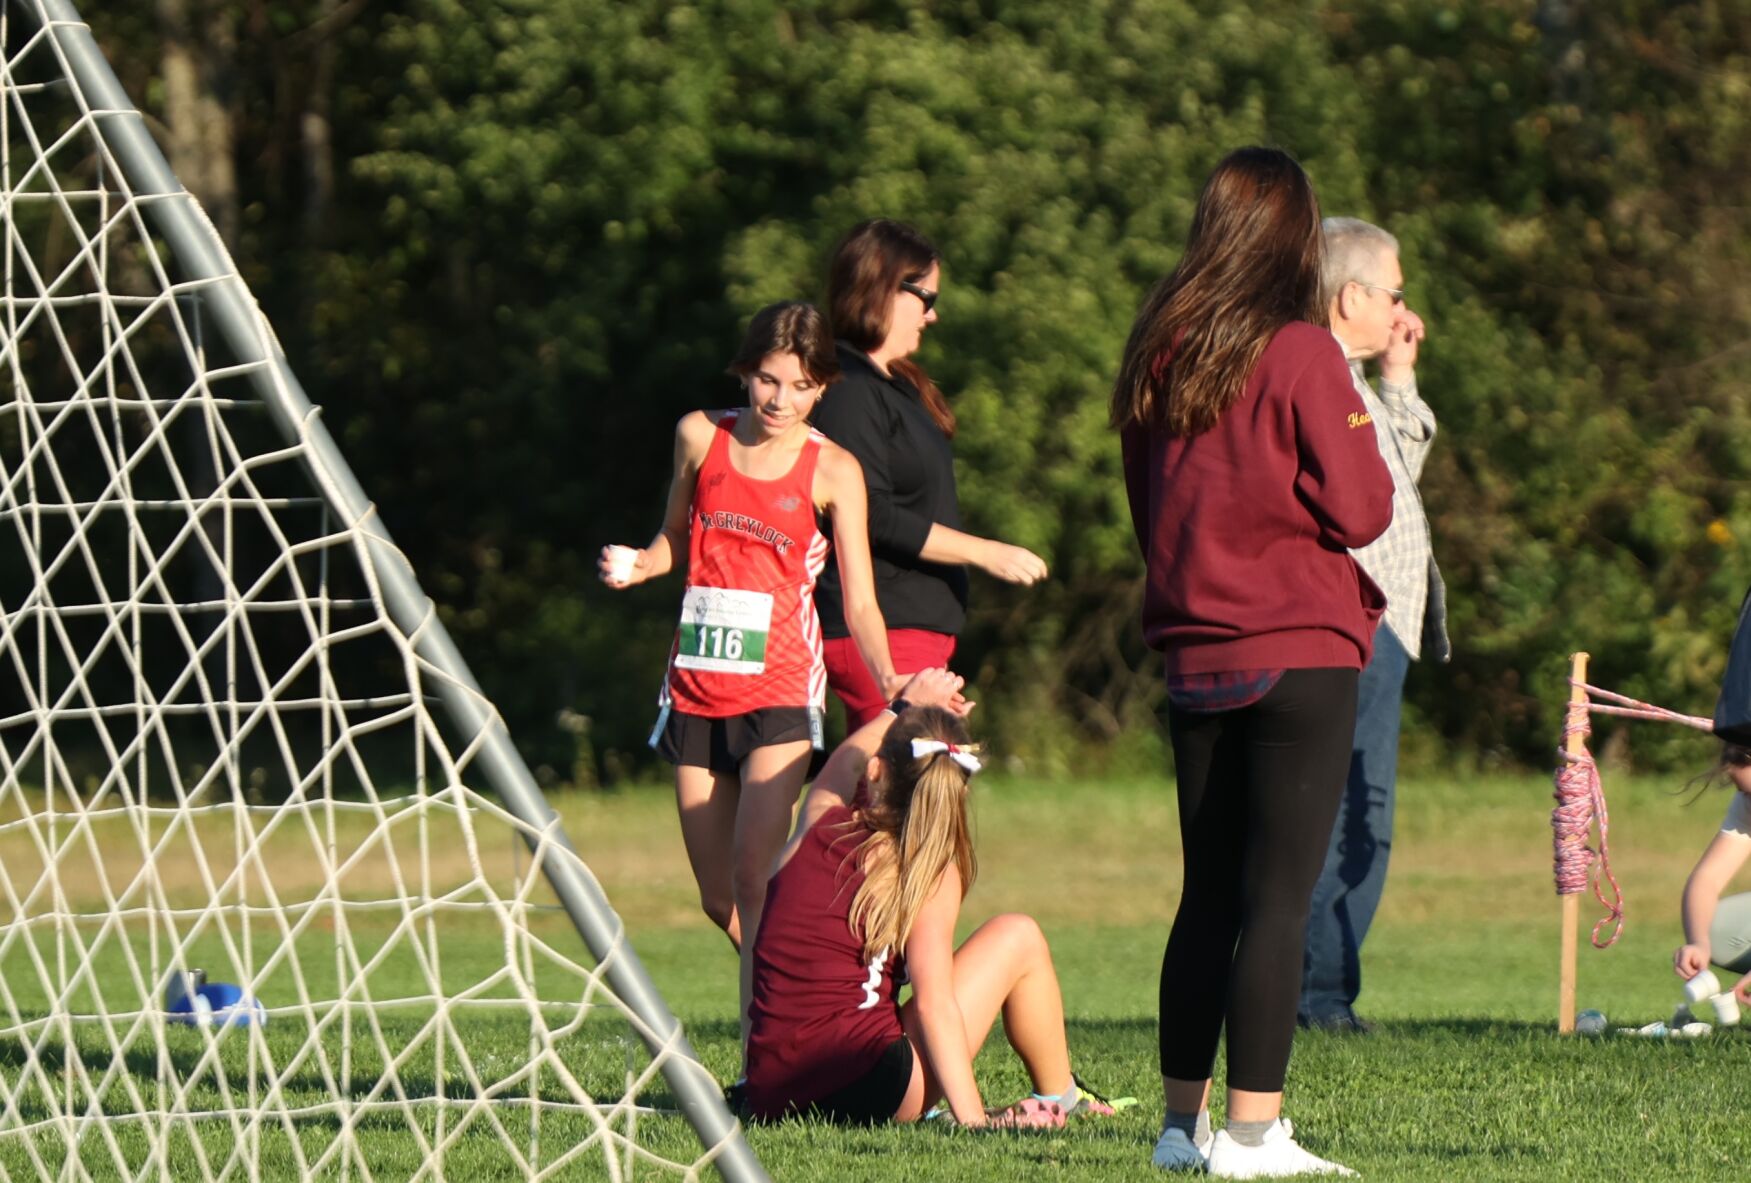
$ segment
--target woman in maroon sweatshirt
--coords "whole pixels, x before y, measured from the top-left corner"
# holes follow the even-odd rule
[[[1121,432],[1128,496],[1147,571],[1143,621],[1147,642],[1164,653],[1185,870],[1181,900],[1165,952],[1160,987],[1161,1063],[1169,1117],[1154,1155],[1156,1165],[1248,1176],[1349,1172],[1300,1148],[1278,1116],[1295,1020],[1306,920],[1349,763],[1359,674],[1385,600],[1347,552],[1376,538],[1390,522],[1392,482],[1321,300],[1321,218],[1310,180],[1290,156],[1277,150],[1247,147],[1224,158],[1203,189],[1182,260],[1148,297],[1130,334],[1112,401],[1112,422]],[[1215,1050],[1227,1023],[1228,1127],[1210,1139],[1206,1110]]]

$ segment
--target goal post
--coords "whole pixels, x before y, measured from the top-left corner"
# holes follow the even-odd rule
[[[36,850],[47,879],[27,884],[7,874],[0,909],[0,969],[10,953],[36,964],[45,1017],[9,990],[3,1023],[28,1049],[17,1062],[0,1060],[0,1168],[7,1177],[64,1177],[56,1156],[97,1153],[139,1176],[186,1153],[207,1177],[260,1177],[262,1166],[211,1146],[194,1129],[205,1119],[230,1124],[244,1153],[274,1124],[297,1165],[373,1177],[367,1154],[313,1143],[286,1080],[313,1071],[347,1097],[312,1111],[351,1138],[376,1104],[436,1110],[431,1127],[408,1118],[425,1177],[444,1178],[444,1156],[483,1129],[529,1177],[577,1164],[562,1146],[533,1151],[540,1111],[586,1108],[607,1177],[632,1173],[639,1104],[595,1104],[554,1049],[606,997],[646,1048],[652,1068],[623,1074],[636,1087],[657,1071],[704,1150],[682,1173],[714,1168],[732,1182],[767,1178],[592,876],[306,394],[215,229],[177,179],[70,0],[0,0],[12,26],[4,44],[6,320],[0,331],[0,417],[18,421],[0,450],[0,560],[17,544],[37,575],[39,595],[0,607],[0,758],[7,806],[0,818]],[[384,949],[401,942],[431,988],[411,1045],[433,1061],[426,1101],[409,1091],[402,1051],[364,1004],[377,956],[348,937],[351,913],[339,887],[368,863],[391,885],[372,898],[396,919]],[[545,967],[568,962],[543,936],[520,932],[537,884],[500,885],[481,851],[493,825],[515,834],[597,964],[570,975],[571,1009],[550,1025],[551,1004],[531,994]],[[296,963],[297,1008],[317,1039],[346,1045],[331,1065],[327,1046],[273,1047],[280,1000],[246,998],[210,1025],[190,954],[202,941],[219,938],[244,992]],[[521,1010],[537,1060],[494,1083],[450,1033],[456,1014],[499,990],[498,1010]],[[508,971],[452,990],[436,955],[443,907],[463,899],[499,926]],[[101,885],[115,916],[72,920],[64,894],[70,867],[109,858],[95,834],[105,826],[127,837],[138,872]],[[344,693],[335,655],[350,643],[388,639],[407,677],[395,693]],[[113,760],[89,792],[32,796],[26,765],[56,782],[76,779],[54,731],[72,720]],[[75,495],[61,469],[90,459],[55,455],[56,435],[88,431],[120,441],[95,494]],[[319,495],[322,523],[299,539],[285,531],[294,499],[254,482],[284,460],[303,470]],[[148,367],[131,354],[153,334],[181,341],[192,372],[170,399],[150,393]],[[415,790],[404,805],[368,768],[379,732],[406,730]],[[222,424],[245,386],[269,419],[283,450],[245,455]],[[328,878],[299,901],[282,894],[273,844],[307,841]],[[335,929],[332,1014],[309,985],[301,945],[322,918]],[[243,749],[266,746],[287,791],[282,813],[250,800]],[[446,827],[471,864],[453,893],[430,879],[427,826]],[[163,884],[166,862],[197,865],[218,896],[207,910],[175,906]],[[277,665],[251,623],[269,613],[304,624],[308,647]],[[184,714],[213,730],[209,764],[185,776],[171,753]],[[87,136],[97,182],[77,192],[54,176],[61,144]],[[31,202],[46,206],[62,251],[38,272],[27,259]],[[178,566],[204,557],[223,594],[170,601]],[[95,690],[114,651],[146,701],[109,701]],[[71,386],[40,398],[25,370],[58,349]],[[151,664],[148,617],[166,619],[179,669],[173,679]],[[249,530],[285,548],[244,573],[226,563]],[[181,433],[214,462],[208,490],[174,464]],[[126,486],[161,463],[175,496],[132,504]],[[105,269],[120,238],[144,292],[112,292]],[[83,562],[90,603],[64,604],[42,590]],[[95,998],[109,1063],[73,1050]],[[66,126],[36,127],[35,95],[65,87]],[[355,805],[369,817],[355,846],[336,839],[338,810]],[[352,598],[330,594],[330,565],[353,558],[358,568]],[[99,980],[106,938],[126,968],[124,989]],[[116,1122],[145,1130],[138,1162],[112,1130]],[[90,303],[101,310],[83,331],[60,323]],[[297,736],[319,730],[318,756],[293,755]],[[349,632],[333,615],[358,605],[369,619]],[[399,864],[407,855],[409,827],[418,828],[421,868]],[[502,1119],[497,1103],[527,1097],[528,1115]],[[162,530],[146,519],[164,505],[184,516]],[[190,1045],[177,1025],[192,1016],[206,1041]],[[132,924],[144,911],[146,936],[102,937]],[[561,1100],[542,1097],[543,1072],[553,1073]],[[439,703],[453,743],[423,708]],[[198,1107],[215,1089],[225,1102],[208,1114]],[[65,77],[36,82],[48,58]],[[126,538],[111,544],[110,522],[126,522]],[[375,1063],[374,1083],[345,1083]],[[85,662],[81,637],[103,652]],[[65,1044],[49,1062],[53,1030]]]

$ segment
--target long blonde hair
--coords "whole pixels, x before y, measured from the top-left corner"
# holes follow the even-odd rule
[[[967,732],[960,718],[938,707],[914,707],[891,726],[877,754],[887,771],[879,785],[871,784],[868,798],[857,810],[849,828],[854,836],[860,829],[868,833],[850,855],[866,876],[851,902],[849,917],[852,934],[861,933],[866,960],[885,950],[902,950],[918,915],[952,862],[959,872],[963,898],[977,874],[967,807],[970,773],[944,753],[912,755],[913,738],[937,739],[970,749]]]

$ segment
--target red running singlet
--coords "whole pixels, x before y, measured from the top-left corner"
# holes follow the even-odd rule
[[[802,1109],[870,1073],[888,1047],[904,1033],[895,996],[903,971],[887,951],[870,961],[864,958],[861,938],[850,931],[848,910],[865,877],[850,857],[867,834],[859,827],[846,827],[852,811],[843,805],[827,811],[811,828],[789,861],[772,877],[754,946],[746,1099],[753,1116],[767,1120]]]
[[[831,538],[819,529],[813,497],[814,474],[825,437],[812,429],[789,473],[763,481],[738,472],[728,451],[738,412],[724,413],[699,471],[691,511],[687,587],[660,705],[703,718],[725,718],[773,707],[823,708],[826,688],[821,629],[813,598],[814,585],[829,555]]]

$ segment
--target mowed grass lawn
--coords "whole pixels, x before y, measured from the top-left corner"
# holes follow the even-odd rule
[[[1364,1014],[1380,1025],[1368,1038],[1303,1034],[1296,1043],[1287,1108],[1307,1146],[1378,1180],[1743,1179],[1751,1148],[1743,1098],[1751,1068],[1751,1033],[1719,1031],[1705,1040],[1561,1039],[1554,1034],[1559,906],[1550,882],[1549,780],[1531,777],[1410,779],[1401,788],[1399,832],[1384,909],[1366,950]],[[1050,1134],[971,1134],[930,1126],[850,1131],[797,1121],[749,1131],[752,1146],[777,1180],[1144,1180],[1162,1109],[1156,1065],[1156,977],[1181,877],[1170,782],[1040,783],[986,775],[976,782],[981,875],[965,907],[966,929],[998,911],[1030,912],[1050,936],[1065,992],[1074,1064],[1101,1091],[1142,1102],[1117,1118]],[[352,1099],[361,1101],[387,1055],[405,1059],[397,1079],[415,1106],[369,1116],[356,1129],[357,1157],[374,1179],[406,1179],[434,1166],[409,1123],[429,1141],[453,1132],[442,1175],[482,1182],[519,1176],[509,1146],[531,1154],[529,1112],[513,1103],[440,1111],[429,1099],[471,1097],[456,1053],[435,1062],[420,966],[403,950],[370,971],[370,997],[401,1000],[343,1049],[332,1025],[314,1037],[296,1012],[302,988],[284,968],[261,980],[262,997],[282,1011],[265,1032],[274,1063],[287,1068],[285,1104],[308,1113],[293,1129],[250,1123],[248,1096],[230,1098],[261,1150],[260,1179],[300,1179],[294,1136],[308,1164],[337,1147],[334,1073],[350,1063]],[[668,792],[653,788],[556,797],[570,834],[622,913],[634,945],[712,1071],[726,1081],[737,1069],[734,955],[699,911]],[[1580,1005],[1605,1010],[1615,1027],[1668,1017],[1681,989],[1670,970],[1680,885],[1725,808],[1720,793],[1688,806],[1668,781],[1610,779],[1614,867],[1628,894],[1628,925],[1616,948],[1581,952]],[[230,1119],[176,1124],[160,1171],[138,1122],[87,1130],[74,1165],[51,1125],[37,1128],[33,1160],[12,1125],[48,1119],[44,1090],[80,1097],[53,1032],[32,1051],[15,1038],[0,1042],[1,1179],[244,1176]],[[118,934],[100,944],[85,924],[79,946],[62,947],[49,928],[0,947],[0,995],[24,1016],[45,1012],[44,961],[85,968],[73,1009],[90,1010],[94,989],[138,1007]],[[592,1095],[611,1102],[644,1057],[606,1006],[556,1044],[555,1052]],[[466,990],[504,970],[507,943],[488,916],[458,913],[435,923],[446,991]],[[99,882],[129,883],[139,860],[124,828],[113,824],[61,864],[69,905],[92,911]],[[458,1031],[484,1081],[504,1078],[528,1063],[528,1026],[515,1015],[490,1009],[458,1017]],[[281,899],[306,898],[321,872],[302,830],[288,823],[264,853]],[[149,1091],[160,1062],[148,1046],[117,1058],[99,1024],[77,1025],[83,1071],[123,1074]],[[165,1054],[200,1080],[185,1102],[191,1113],[223,1106],[202,1033],[173,1027]],[[291,949],[312,997],[334,998],[336,930],[312,924]],[[1019,1064],[997,1033],[976,1064],[987,1101],[1007,1104],[1028,1089]],[[547,1166],[592,1135],[588,1118],[550,1111],[539,1124],[539,1161]],[[700,1151],[679,1118],[640,1119],[640,1140],[669,1160],[690,1161]],[[510,833],[482,818],[480,851],[489,875],[506,888],[516,864]],[[160,873],[179,902],[200,902],[190,839],[168,850]],[[562,956],[590,962],[562,912],[537,907],[528,926]],[[0,832],[0,864],[15,881],[34,880],[41,851],[21,830]],[[433,882],[447,885],[467,860],[434,817]],[[212,931],[190,946],[190,961],[242,981]],[[389,870],[382,855],[357,861],[348,891],[381,893]],[[352,922],[354,947],[370,957],[388,940],[390,919]],[[578,978],[538,964],[543,998],[577,998]],[[250,1041],[225,1041],[222,1068],[242,1091]],[[610,1177],[598,1151],[552,1174],[566,1180]],[[200,842],[222,856],[231,822],[207,819]],[[254,964],[284,942],[258,921]],[[342,825],[344,850],[368,833],[357,816]],[[640,1098],[660,1108],[674,1103],[659,1081]],[[567,1098],[548,1073],[538,1087],[548,1101]],[[621,1177],[670,1178],[648,1163]],[[124,1092],[111,1091],[105,1108],[126,1112]],[[1581,910],[1588,928],[1601,911],[1589,898]],[[144,957],[139,922],[128,933]],[[404,868],[414,850],[398,837]]]
[[[1366,948],[1363,1014],[1380,1025],[1368,1038],[1305,1034],[1297,1038],[1285,1106],[1307,1146],[1381,1180],[1743,1179],[1751,1153],[1744,1095],[1751,1078],[1751,1033],[1719,1030],[1707,1040],[1561,1039],[1555,1035],[1559,906],[1551,885],[1550,781],[1530,776],[1409,780],[1401,786],[1398,832],[1385,904]],[[1119,1118],[1051,1135],[969,1135],[925,1127],[854,1132],[798,1122],[750,1131],[753,1147],[778,1180],[1144,1180],[1161,1109],[1156,1060],[1156,986],[1161,951],[1181,877],[1171,783],[1027,783],[991,776],[977,782],[980,877],[963,911],[968,929],[994,912],[1030,912],[1050,937],[1064,987],[1075,1066],[1109,1095],[1135,1095],[1142,1103]],[[636,946],[712,1070],[725,1077],[735,1068],[733,955],[699,912],[667,794],[643,789],[562,801],[569,828],[627,921]],[[1667,1018],[1681,991],[1668,960],[1679,939],[1677,899],[1689,867],[1717,825],[1726,799],[1716,793],[1688,806],[1672,780],[1609,778],[1613,867],[1628,896],[1627,925],[1615,948],[1580,952],[1580,1005],[1605,1011],[1613,1027]],[[1027,1090],[1021,1067],[996,1032],[976,1065],[988,1103],[1010,1102]],[[1586,896],[1584,931],[1602,911]]]

